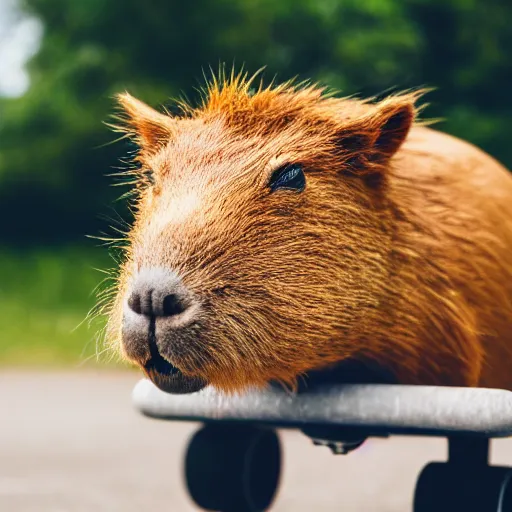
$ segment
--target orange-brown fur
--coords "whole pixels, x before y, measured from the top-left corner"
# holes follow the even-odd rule
[[[512,179],[501,165],[474,146],[416,123],[418,92],[395,95],[376,103],[325,95],[319,87],[286,85],[249,91],[255,85],[239,76],[211,83],[203,104],[196,109],[183,104],[181,117],[158,112],[126,94],[119,97],[124,112],[123,129],[139,143],[136,216],[130,235],[130,247],[120,275],[117,299],[110,314],[109,335],[121,347],[121,310],[130,276],[141,266],[161,266],[175,269],[189,288],[204,302],[203,314],[177,360],[172,361],[186,375],[198,376],[223,390],[233,390],[274,380],[293,384],[299,375],[347,359],[375,362],[390,371],[402,383],[512,387]],[[284,163],[300,163],[307,172],[305,192],[279,191],[271,193],[266,185],[272,170]],[[144,176],[147,169],[154,171],[156,183],[149,187]],[[137,364],[144,365],[143,349]]]

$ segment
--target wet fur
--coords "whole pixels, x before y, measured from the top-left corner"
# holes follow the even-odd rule
[[[204,305],[198,322],[171,343],[160,333],[160,351],[186,374],[201,377],[221,389],[231,391],[276,380],[293,386],[300,375],[349,359],[383,367],[401,383],[512,387],[512,250],[512,179],[503,167],[475,147],[415,122],[419,93],[406,93],[375,102],[329,96],[315,86],[260,87],[238,75],[210,83],[203,104],[196,108],[183,104],[181,117],[159,113],[125,93],[118,98],[122,107],[120,130],[136,140],[141,149],[137,156],[135,218],[126,259],[120,273],[117,298],[110,312],[109,339],[123,350],[121,338],[122,306],[134,269],[155,266],[174,269]],[[287,162],[300,163],[306,171],[307,187],[302,194],[282,190],[271,194],[266,185],[272,170]],[[149,356],[143,342],[134,361],[141,366]],[[154,171],[155,185],[148,185],[147,170]]]

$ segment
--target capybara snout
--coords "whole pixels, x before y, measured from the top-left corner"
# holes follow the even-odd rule
[[[169,361],[180,361],[187,349],[181,340],[182,333],[192,328],[200,316],[200,304],[183,284],[175,272],[159,267],[143,267],[129,280],[125,300],[122,324],[122,334],[125,356],[139,364],[152,379],[156,381],[161,388],[173,392],[181,392],[203,387],[202,380],[185,377],[179,369]]]
[[[511,313],[502,306],[512,303],[512,182],[505,170],[484,153],[467,144],[419,125],[416,120],[418,92],[396,95],[376,103],[325,96],[320,88],[284,86],[251,90],[251,82],[237,76],[224,83],[214,82],[200,107],[183,106],[182,116],[163,115],[125,93],[119,97],[124,114],[122,127],[139,145],[134,224],[130,233],[130,247],[121,270],[117,298],[110,316],[109,333],[127,358],[142,367],[158,386],[170,392],[194,391],[208,384],[231,391],[275,381],[294,386],[299,376],[349,360],[381,366],[399,382],[455,385],[504,385],[504,374],[495,366],[507,356]]]

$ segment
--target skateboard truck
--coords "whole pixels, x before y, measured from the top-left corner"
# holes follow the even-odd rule
[[[346,455],[360,447],[366,441],[370,434],[364,432],[356,429],[342,428],[337,429],[327,428],[320,426],[314,426],[301,429],[304,434],[309,437],[315,446],[323,446],[329,448],[332,453],[336,455]]]
[[[332,441],[321,439],[312,439],[313,444],[316,446],[324,446],[330,449],[334,455],[346,455],[352,451],[356,449],[363,444],[365,440],[363,440],[356,442]]]

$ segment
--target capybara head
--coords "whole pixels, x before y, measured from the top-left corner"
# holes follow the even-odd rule
[[[395,95],[378,102],[336,98],[315,85],[254,86],[254,82],[239,76],[212,81],[199,108],[181,104],[181,114],[160,113],[127,94],[120,95],[122,129],[137,142],[135,221],[129,235],[130,246],[120,274],[117,298],[110,314],[109,332],[127,359],[139,365],[160,388],[172,392],[191,392],[209,384],[227,392],[276,381],[293,386],[299,376],[342,360],[371,353],[371,341],[364,336],[376,316],[389,271],[387,264],[392,235],[388,222],[385,186],[389,162],[406,136],[415,116],[416,93]]]

